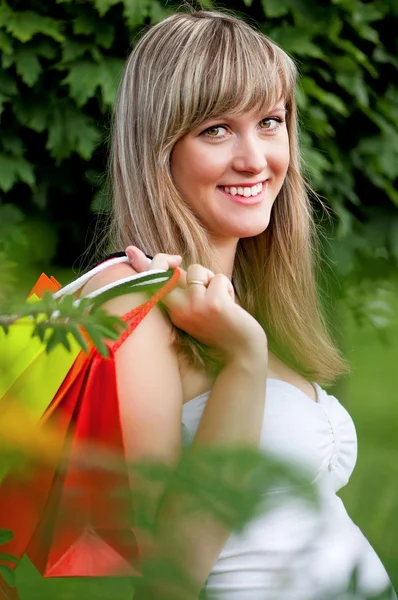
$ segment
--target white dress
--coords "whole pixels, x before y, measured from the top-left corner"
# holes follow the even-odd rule
[[[351,520],[336,492],[347,483],[355,465],[357,454],[357,439],[354,424],[348,413],[335,397],[327,394],[317,383],[317,403],[294,386],[280,380],[267,378],[265,411],[261,437],[261,449],[306,468],[319,492],[321,501],[319,511],[298,496],[287,495],[281,490],[272,490],[273,507],[250,522],[243,532],[231,535],[221,552],[209,576],[205,587],[210,597],[219,600],[325,600],[347,589],[352,571],[357,567],[359,589],[364,595],[375,596],[391,584],[381,561],[359,529]],[[188,445],[196,432],[210,392],[206,392],[184,404],[182,418],[184,443]],[[385,598],[397,598],[392,590]]]

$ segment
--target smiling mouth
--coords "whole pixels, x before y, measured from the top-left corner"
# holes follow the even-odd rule
[[[233,196],[239,196],[247,198],[251,197],[255,197],[261,193],[263,189],[263,181],[253,186],[223,186],[216,186],[220,189]]]
[[[233,203],[245,206],[258,205],[262,203],[264,199],[266,190],[268,185],[268,179],[261,184],[261,191],[258,192],[258,183],[254,186],[247,186],[250,192],[250,196],[246,190],[246,186],[242,188],[233,186],[217,186],[217,190],[221,193]],[[240,189],[245,193],[243,194],[236,193],[232,195],[231,190],[232,188],[232,192],[236,190],[237,191]]]

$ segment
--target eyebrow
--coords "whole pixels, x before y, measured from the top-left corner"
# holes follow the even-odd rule
[[[216,115],[212,117],[205,119],[199,127],[206,123],[224,119],[227,120],[234,121],[237,116],[239,116],[239,113],[223,113],[225,114]],[[286,116],[288,111],[284,105],[282,106],[278,105],[269,109],[259,110],[256,117],[257,118],[261,117],[264,113],[271,114],[275,112],[284,112]]]

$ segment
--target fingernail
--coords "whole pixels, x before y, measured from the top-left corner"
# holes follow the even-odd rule
[[[134,250],[131,248],[127,248],[126,250],[126,254],[131,263],[133,264],[136,257],[135,254]]]

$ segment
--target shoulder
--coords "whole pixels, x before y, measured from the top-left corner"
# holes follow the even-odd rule
[[[81,291],[82,297],[107,285],[131,276],[137,274],[130,264],[126,263],[119,263],[108,267],[95,275],[85,284]],[[113,314],[120,317],[142,304],[150,297],[145,291],[141,291],[117,296],[104,304],[104,309]],[[161,309],[159,305],[156,305],[145,318],[143,322],[150,323],[152,327],[158,327],[158,334],[171,345],[173,339],[173,326],[165,311]]]
[[[181,444],[181,408],[183,401],[182,385],[177,354],[172,343],[172,324],[166,313],[156,304],[118,349],[115,358],[119,402],[127,456],[132,459],[148,458],[173,462],[179,455]],[[111,283],[137,273],[128,263],[120,263],[111,266],[93,276],[81,291],[83,296]],[[110,313],[121,316],[132,310],[147,300],[149,295],[142,291],[116,297],[104,304],[104,308]]]

